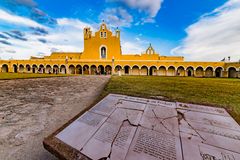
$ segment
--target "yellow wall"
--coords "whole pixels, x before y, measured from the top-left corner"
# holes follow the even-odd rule
[[[151,45],[146,49],[145,53],[139,54],[131,54],[123,55],[121,51],[120,40],[120,31],[116,30],[114,34],[108,29],[105,23],[102,23],[99,30],[93,34],[90,28],[84,28],[84,52],[55,52],[48,56],[41,58],[31,57],[30,60],[0,60],[0,72],[15,72],[26,73],[49,72],[53,73],[56,69],[58,73],[81,74],[98,74],[106,72],[108,74],[113,70],[112,74],[116,74],[143,75],[170,76],[184,76],[207,77],[240,77],[240,63],[218,62],[190,62],[184,61],[184,57],[178,56],[162,56],[155,52],[155,51]],[[106,58],[101,58],[100,54],[102,45],[106,47]],[[106,37],[104,37],[104,33],[105,31]],[[101,31],[103,36],[101,37]]]

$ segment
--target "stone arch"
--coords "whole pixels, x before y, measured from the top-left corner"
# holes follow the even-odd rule
[[[106,45],[101,45],[99,49],[100,57],[100,59],[107,59],[107,49]]]
[[[75,74],[75,70],[76,70],[74,65],[70,65],[69,68],[69,73],[71,74]]]
[[[90,69],[91,73],[91,75],[96,75],[97,73],[97,69],[96,65],[91,65]]]
[[[39,67],[38,72],[41,73],[45,73],[45,70],[44,65],[40,64],[42,65],[39,65]]]
[[[103,65],[99,65],[98,68],[98,73],[102,75],[106,74],[105,73],[105,69]]]
[[[52,72],[52,68],[51,65],[46,65],[46,69],[45,72],[49,74]]]
[[[146,66],[142,66],[140,72],[141,75],[148,75],[148,67]]]
[[[37,73],[38,72],[38,68],[36,64],[35,64],[33,65],[32,66],[32,73]]]
[[[108,64],[105,68],[106,75],[111,75],[112,73],[112,67],[109,65]]]
[[[185,76],[185,70],[183,66],[179,66],[177,69],[177,76]]]
[[[82,74],[82,66],[81,65],[77,65],[76,68],[76,74]]]
[[[90,73],[89,69],[90,69],[88,65],[84,65],[83,68],[83,74],[85,75],[89,75],[90,74],[89,71]]]
[[[54,74],[58,74],[59,72],[59,66],[58,65],[54,65],[53,68],[53,72]]]
[[[16,64],[13,64],[13,72],[16,73],[18,72],[18,68]]]
[[[173,66],[169,66],[167,72],[167,76],[176,76],[175,67]]]
[[[164,66],[160,66],[159,68],[158,75],[161,76],[166,76],[167,72],[166,67]]]
[[[223,72],[223,68],[221,67],[217,67],[215,70],[215,76],[219,78],[222,77]]]
[[[125,75],[129,75],[130,73],[130,66],[126,65],[125,67],[124,65],[124,73]]]
[[[60,73],[62,74],[66,74],[66,66],[65,65],[61,65],[60,68]]]
[[[229,67],[228,70],[228,77],[231,78],[237,78],[237,69],[234,67]]]
[[[138,66],[136,65],[135,64],[132,68],[132,75],[140,75],[140,71]]]
[[[193,77],[194,75],[194,68],[192,66],[188,66],[190,67],[187,67],[186,71],[186,75],[189,77]]]
[[[19,66],[19,72],[22,73],[24,72],[24,66],[25,65],[21,64]]]
[[[115,68],[115,73],[118,73],[118,75],[121,75],[122,69],[123,68],[119,65],[118,64]]]
[[[204,75],[204,70],[202,66],[200,66],[196,68],[196,72],[195,76],[198,77],[203,77]]]
[[[151,75],[157,75],[157,67],[155,66],[151,66],[149,70],[149,75],[153,76]]]
[[[213,77],[214,75],[213,74],[214,72],[213,67],[210,66],[206,68],[205,71],[205,77]]]
[[[7,73],[9,72],[9,68],[7,64],[3,64],[2,67],[2,72]]]
[[[26,66],[26,70],[27,72],[31,72],[31,67],[28,63]]]

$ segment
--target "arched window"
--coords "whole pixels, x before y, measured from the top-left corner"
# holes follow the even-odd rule
[[[106,47],[102,47],[101,50],[101,59],[106,59]]]

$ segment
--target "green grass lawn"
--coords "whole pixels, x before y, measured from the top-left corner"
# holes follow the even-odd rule
[[[144,97],[148,98],[152,98],[158,96],[162,96],[170,100],[175,101],[185,102],[199,104],[221,107],[225,108],[234,118],[240,124],[240,79],[216,78],[200,78],[178,77],[168,77],[146,76],[123,76],[119,77],[117,76],[113,76],[108,84],[105,88],[103,94],[104,96],[108,93],[127,94],[125,95]]]
[[[40,78],[53,77],[57,77],[68,76],[70,75],[60,74],[46,74],[30,73],[0,73],[0,80],[15,79],[19,79],[34,78]]]

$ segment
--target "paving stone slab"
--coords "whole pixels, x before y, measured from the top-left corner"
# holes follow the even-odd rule
[[[144,111],[145,108],[147,103],[145,102],[141,102],[130,100],[120,99],[117,105],[115,105],[119,108],[122,108],[135,110],[139,110]]]
[[[130,148],[126,157],[126,159],[133,160],[160,160],[164,159],[173,160],[181,160],[182,158],[181,150],[181,146],[179,137],[171,136],[173,135],[166,134],[142,127],[138,127],[137,131],[132,143],[131,144]]]
[[[202,124],[214,126],[223,128],[230,129],[238,131],[240,131],[240,128],[238,124],[232,117],[228,117],[219,115],[205,113],[193,111],[189,111],[178,109],[178,113],[179,112],[183,113],[186,120],[199,123]]]
[[[115,110],[110,116],[107,120],[107,122],[115,124],[121,124],[124,120],[128,120],[129,122],[130,123],[134,125],[138,125],[141,119],[143,112],[143,111],[127,109],[123,108],[116,108]]]
[[[189,138],[189,135],[184,133],[181,133],[181,138],[183,154],[184,160],[225,160],[239,160],[240,158],[240,154],[224,149],[206,144],[200,142],[198,138],[195,138],[195,136],[192,136],[192,138]]]
[[[81,152],[82,153],[88,157],[92,159],[94,159],[109,158],[114,160],[117,159],[121,159],[121,160],[125,159],[125,157],[128,151],[130,144],[135,132],[136,128],[136,127],[132,126],[126,121],[122,122],[124,123],[118,125],[107,122],[103,125],[82,149]]]
[[[198,143],[202,143],[226,149],[226,150],[238,153],[240,153],[240,139],[239,141],[240,136],[240,132],[229,130],[217,127],[212,127],[208,125],[203,126],[203,125],[195,123],[190,122],[190,126],[183,123],[180,124],[180,131],[182,131],[181,138],[184,139],[195,139],[192,141],[197,141]],[[186,126],[187,130],[185,130],[185,128]],[[184,124],[183,126],[181,125]]]
[[[90,111],[93,112],[104,115],[109,116],[115,109],[120,97],[117,97],[113,95],[109,95],[103,99],[92,108],[91,107]]]
[[[156,105],[150,105],[148,104],[145,109],[141,120],[140,125],[149,129],[169,134],[176,136],[179,136],[179,131],[178,122],[177,113],[176,109],[165,107],[160,106]]]
[[[225,109],[221,108],[207,106],[201,105],[191,104],[185,103],[181,103],[177,102],[176,105],[177,103],[177,108],[181,109],[194,111],[199,112],[214,114],[230,117],[229,113],[228,112],[227,113]]]
[[[206,106],[206,111],[204,106],[194,105],[185,106],[180,103],[168,102],[114,94],[110,94],[97,104],[94,107],[71,123],[64,129],[54,134],[54,138],[61,141],[61,146],[66,150],[76,149],[70,153],[75,153],[76,159],[83,160],[95,160],[100,159],[123,160],[179,160],[183,159],[188,160],[235,160],[239,159],[240,149],[240,126],[227,113],[224,109],[214,108]],[[61,149],[54,144],[50,147],[45,148],[53,148],[49,151],[55,150],[61,155]],[[68,159],[68,157],[63,156],[63,159]],[[54,140],[53,141],[58,143],[58,141]]]
[[[104,122],[105,120],[106,122],[107,117],[105,116],[90,112],[85,112],[81,117],[76,120],[62,131],[56,135],[57,138],[63,142],[78,150],[80,150],[84,145],[93,135],[100,127]]]

